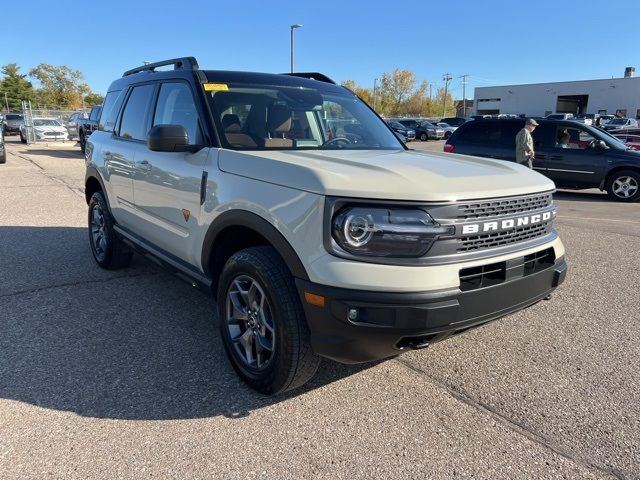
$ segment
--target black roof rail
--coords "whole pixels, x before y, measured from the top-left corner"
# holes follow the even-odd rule
[[[174,65],[174,70],[180,69],[189,70],[198,70],[199,66],[197,60],[193,57],[180,57],[182,58],[177,58],[148,64],[132,69],[125,71],[123,77],[133,74],[145,71],[149,71],[153,72],[158,67],[170,65]]]
[[[294,73],[287,73],[283,74],[286,75],[304,78],[311,79],[323,82],[332,84],[336,84],[336,82],[327,76],[321,73],[317,72],[296,72]]]

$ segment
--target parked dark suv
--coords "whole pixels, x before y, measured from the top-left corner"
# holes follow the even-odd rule
[[[577,189],[598,188],[607,192],[611,198],[617,201],[629,202],[640,200],[640,152],[631,150],[620,141],[603,131],[574,121],[539,120],[539,125],[533,133],[536,156],[533,163],[533,168],[551,179],[561,188]],[[455,131],[445,145],[445,152],[465,154],[504,160],[515,161],[515,136],[524,125],[525,119],[479,119],[464,124]]]

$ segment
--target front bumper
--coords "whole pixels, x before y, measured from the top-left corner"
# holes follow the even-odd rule
[[[457,289],[412,293],[391,293],[345,289],[324,286],[297,279],[296,282],[311,334],[311,346],[317,354],[344,363],[357,363],[377,360],[399,354],[406,349],[421,348],[460,332],[525,308],[545,298],[564,281],[567,269],[564,256],[548,268],[527,276],[517,276],[497,285],[468,291]],[[325,297],[324,307],[311,305],[305,301],[305,292]],[[349,312],[353,309],[357,310],[357,319],[349,319]]]
[[[10,134],[19,134],[20,132],[20,127],[18,126],[14,126],[7,124],[4,125],[5,133]]]

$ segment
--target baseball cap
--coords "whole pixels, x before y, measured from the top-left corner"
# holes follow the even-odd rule
[[[537,126],[539,125],[533,118],[529,118],[526,122],[527,125]]]

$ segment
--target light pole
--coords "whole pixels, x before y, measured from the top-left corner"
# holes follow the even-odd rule
[[[374,112],[376,109],[376,95],[377,91],[376,87],[378,79],[376,78],[374,78],[373,95],[373,106]]]
[[[292,24],[290,27],[290,67],[291,73],[294,73],[294,30],[303,26],[299,24]]]

